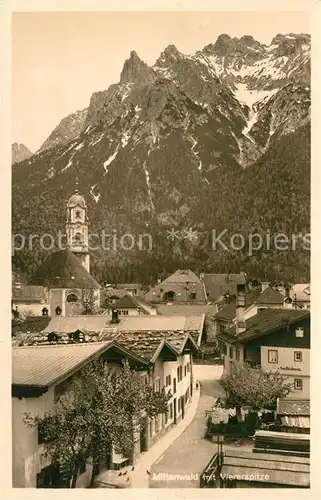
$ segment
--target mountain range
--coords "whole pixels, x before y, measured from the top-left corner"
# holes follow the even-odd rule
[[[72,192],[77,176],[80,189],[87,200],[92,231],[115,228],[119,233],[148,231],[153,237],[153,251],[107,253],[97,250],[93,258],[96,277],[102,280],[138,278],[151,281],[160,274],[188,264],[192,268],[222,272],[243,270],[257,275],[268,274],[276,280],[282,270],[288,280],[309,280],[309,255],[305,250],[287,251],[261,251],[251,257],[244,251],[213,251],[209,236],[214,229],[247,235],[254,231],[261,234],[283,232],[288,234],[309,232],[310,196],[310,35],[292,34],[275,36],[270,45],[261,44],[248,34],[238,39],[221,34],[216,41],[193,55],[182,54],[173,44],[166,47],[153,66],[148,66],[133,50],[124,63],[119,82],[102,91],[93,93],[87,108],[63,119],[54,130],[35,155],[23,160],[13,172],[13,231],[28,234],[64,230],[64,206]],[[21,251],[14,256],[14,266],[30,274],[43,257],[43,253]],[[196,231],[194,240],[169,241],[166,236],[171,228],[182,231],[191,227]]]
[[[33,154],[24,144],[20,144],[16,142],[12,144],[12,163],[13,165],[17,163],[21,162],[31,157]]]

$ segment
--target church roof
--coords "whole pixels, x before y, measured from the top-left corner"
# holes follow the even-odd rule
[[[82,208],[86,208],[86,203],[84,197],[76,190],[75,192],[70,198],[68,202],[67,207],[70,208],[77,206],[79,206]]]
[[[30,284],[35,285],[42,285],[51,288],[61,288],[96,289],[100,288],[100,286],[92,276],[87,271],[83,266],[78,259],[68,248],[51,254],[41,265],[33,277]]]

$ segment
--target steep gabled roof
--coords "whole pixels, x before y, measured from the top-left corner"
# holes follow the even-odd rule
[[[155,306],[149,303],[143,299],[139,297],[135,297],[127,293],[121,298],[110,306],[110,309],[135,309],[139,308],[143,309],[144,313],[145,311],[147,314],[149,309],[153,309]]]
[[[94,289],[99,289],[100,285],[95,280],[82,265],[76,256],[68,249],[52,253],[42,264],[31,280],[31,285],[41,285],[50,288],[63,288]]]
[[[246,330],[237,335],[235,326],[222,333],[218,333],[218,338],[233,343],[243,343],[266,335],[287,325],[295,323],[303,319],[310,318],[310,312],[306,310],[278,309],[267,309],[257,313],[257,314],[246,321]]]
[[[198,348],[193,338],[189,333],[183,332],[155,331],[140,331],[120,332],[104,331],[100,338],[105,342],[110,342],[112,341],[124,346],[130,351],[135,353],[150,362],[155,362],[163,347],[167,347],[175,356],[181,355],[188,341],[196,352]]]
[[[204,274],[204,282],[207,295],[209,300],[217,300],[221,296],[228,292],[231,295],[236,295],[237,284],[245,284],[246,280],[245,276],[241,273],[239,274]]]
[[[145,299],[151,302],[155,302],[170,301],[164,298],[164,294],[170,292],[174,292],[175,296],[174,302],[191,303],[191,302],[198,303],[205,303],[207,301],[203,284],[198,276],[190,270],[178,270],[160,283],[159,283],[149,290],[145,295]]]
[[[261,293],[255,302],[257,305],[270,304],[283,305],[284,301],[284,296],[278,291],[270,287],[268,287]]]
[[[223,308],[217,313],[215,314],[215,318],[224,320],[228,321],[232,321],[235,319],[236,315],[236,302],[234,299],[232,302]],[[261,291],[259,290],[252,290],[248,292],[247,292],[245,296],[245,307],[246,309],[250,307],[254,303],[256,303],[257,298],[261,295]]]

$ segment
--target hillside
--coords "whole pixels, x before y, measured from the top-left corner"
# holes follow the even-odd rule
[[[133,50],[125,63],[118,83],[103,91],[94,93],[79,125],[80,131],[67,141],[59,141],[40,151],[13,172],[13,232],[26,234],[64,231],[65,205],[74,188],[77,175],[80,189],[88,203],[91,233],[116,231],[119,236],[127,232],[137,235],[148,232],[153,238],[153,250],[96,250],[93,254],[93,272],[98,281],[133,280],[152,282],[160,275],[183,266],[198,270],[236,272],[241,270],[278,280],[280,272],[285,280],[301,282],[309,279],[309,252],[298,245],[296,250],[262,249],[250,257],[247,251],[212,249],[212,232],[226,230],[229,236],[240,232],[246,239],[251,232],[293,235],[309,232],[310,178],[310,123],[309,36],[292,34],[276,36],[270,46],[263,46],[248,36],[233,40],[223,34],[216,43],[191,56],[184,55],[173,46],[167,47],[152,67],[148,67]],[[13,259],[16,268],[31,275],[46,253],[34,248],[16,252]],[[196,237],[170,240],[167,232],[173,228],[179,231],[193,229]]]

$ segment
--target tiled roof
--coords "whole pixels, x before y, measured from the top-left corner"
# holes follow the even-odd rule
[[[183,331],[196,330],[200,332],[202,331],[204,323],[204,315],[184,316],[173,316],[151,315],[143,315],[139,316],[133,316],[121,317],[117,328],[120,331]]]
[[[279,415],[298,416],[310,416],[310,400],[296,400],[288,398],[279,399],[277,405],[277,412]]]
[[[19,333],[35,332],[39,332],[46,328],[51,320],[51,318],[47,316],[34,316],[24,319],[26,320],[14,319],[12,321],[12,334],[15,335]]]
[[[229,321],[233,321],[236,316],[236,301],[234,300],[229,304],[227,305],[223,308],[217,313],[215,314],[215,318],[220,319],[228,320]],[[247,308],[251,306],[261,294],[261,290],[252,290],[248,292],[247,292],[245,296],[245,308]]]
[[[135,297],[129,294],[125,294],[124,296],[110,306],[111,309],[122,309],[135,308],[133,309],[141,308],[146,312],[148,312],[148,309],[154,308],[154,306],[146,301],[142,298],[138,297]]]
[[[231,296],[236,294],[237,286],[239,284],[246,284],[246,277],[242,274],[204,274],[204,282],[207,295],[209,300],[216,300],[222,295],[228,292]]]
[[[22,285],[18,289],[15,285],[12,289],[12,299],[15,300],[29,300],[27,301],[33,300],[38,301],[45,300],[46,296],[45,292],[45,288],[43,286],[27,285]]]
[[[75,371],[82,365],[94,358],[97,354],[105,350],[109,346],[107,342],[94,343],[46,346],[27,347],[29,346],[12,348],[12,385],[19,385],[47,387],[53,384],[59,380],[71,375]]]
[[[188,338],[194,339],[189,334],[183,331],[181,332],[156,331],[117,332],[119,333],[106,331],[101,334],[101,340],[110,342],[114,341],[147,360],[151,361],[161,345],[165,340],[168,345],[172,347],[177,354],[181,353],[185,345]],[[194,340],[195,347],[196,349],[196,343]]]
[[[291,323],[295,323],[302,319],[311,317],[309,311],[286,309],[267,309],[257,313],[257,314],[246,321],[246,330],[236,336],[236,327],[234,326],[226,331],[217,335],[220,339],[232,342],[245,342],[268,334],[275,330],[276,330]]]
[[[217,306],[214,304],[209,305],[189,304],[170,304],[172,305],[164,304],[159,304],[157,307],[158,311],[161,315],[170,316],[192,316],[201,314],[205,314],[209,317],[213,317],[217,310]]]
[[[163,302],[167,300],[169,303],[169,299],[164,298],[164,294],[168,292],[174,292],[175,294],[174,302],[182,302],[186,303],[196,302],[196,303],[200,302],[205,304],[207,300],[205,294],[204,287],[199,277],[190,270],[178,270],[160,283],[159,283],[145,294],[145,299],[150,302]],[[194,298],[190,297],[192,293],[195,294]]]
[[[66,333],[70,333],[75,331],[78,329],[84,329],[88,331],[99,333],[110,320],[106,316],[98,315],[82,315],[80,316],[54,316],[49,323],[43,330],[45,332]]]
[[[270,287],[269,287],[263,291],[255,302],[257,305],[264,304],[276,304],[283,305],[284,301],[284,296],[278,291]]]
[[[31,280],[31,285],[42,285],[51,288],[63,288],[94,289],[99,289],[100,285],[95,280],[87,271],[80,262],[78,258],[70,251],[67,249],[52,253],[42,264]]]

